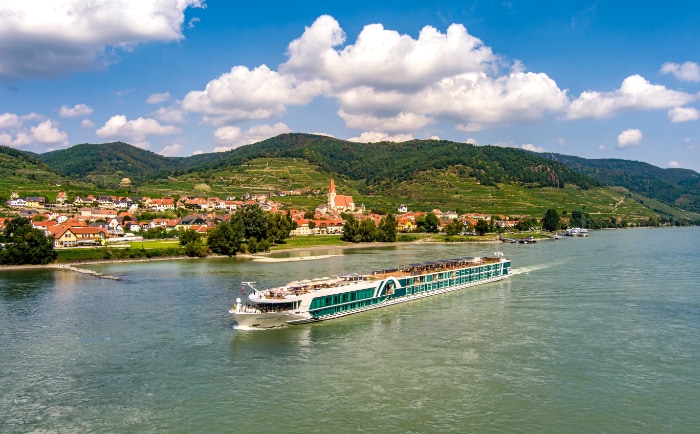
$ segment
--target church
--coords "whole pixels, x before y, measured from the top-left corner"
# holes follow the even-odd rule
[[[352,196],[338,195],[335,189],[334,180],[330,179],[330,185],[328,195],[328,201],[327,206],[329,210],[335,210],[340,212],[344,212],[348,211],[351,212],[355,210],[355,205]]]

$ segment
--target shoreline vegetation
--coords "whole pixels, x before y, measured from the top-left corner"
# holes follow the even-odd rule
[[[431,243],[443,243],[488,244],[501,242],[496,234],[483,236],[431,237],[418,237],[414,240],[408,241],[356,243],[344,242],[336,243],[330,242],[324,237],[314,237],[316,242],[311,242],[307,245],[296,245],[292,243],[276,245],[268,252],[251,254],[239,254],[231,257],[245,258],[262,262],[300,261],[326,258],[336,255],[330,254],[283,258],[275,258],[271,255],[278,253],[332,250],[342,250],[360,248],[372,248]],[[36,265],[0,265],[0,272],[5,271],[42,269],[61,269],[75,272],[74,266],[85,265],[123,263],[165,261],[187,259],[198,259],[187,256],[183,253],[178,255],[134,257],[130,258],[116,258],[82,259],[68,260],[59,258],[56,262]],[[97,253],[112,251],[108,246],[84,250]],[[212,258],[228,258],[224,255],[211,254],[201,259]],[[540,234],[542,240],[550,237]],[[118,247],[113,250],[124,250],[124,247]],[[64,252],[69,250],[59,250]]]

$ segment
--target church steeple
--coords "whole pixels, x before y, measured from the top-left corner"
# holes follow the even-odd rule
[[[327,206],[330,210],[335,208],[335,202],[336,192],[335,188],[334,181],[332,178],[330,181],[330,185],[328,195],[328,202]]]

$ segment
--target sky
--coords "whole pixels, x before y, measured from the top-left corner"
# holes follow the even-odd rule
[[[183,156],[229,150],[288,132],[315,133],[358,142],[439,139],[596,158],[616,158],[641,161],[665,168],[683,168],[700,171],[700,2],[578,1],[573,0],[507,1],[364,1],[247,2],[219,0],[0,0],[0,144],[38,154],[79,144],[123,141],[165,156]]]

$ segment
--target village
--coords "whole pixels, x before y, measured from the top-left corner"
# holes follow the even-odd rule
[[[264,211],[290,215],[294,227],[289,236],[334,235],[342,234],[345,221],[343,216],[351,215],[358,220],[371,219],[378,225],[383,215],[366,211],[364,205],[356,205],[352,196],[337,194],[334,182],[331,178],[327,194],[327,200],[312,211],[290,209],[274,199],[288,195],[309,192],[309,189],[271,194],[244,194],[240,199],[233,197],[226,198],[189,196],[176,199],[168,197],[158,198],[144,197],[86,196],[69,198],[65,192],[59,192],[53,202],[44,197],[21,197],[14,191],[5,205],[19,216],[28,218],[35,229],[43,230],[47,236],[54,236],[54,248],[69,248],[83,246],[99,246],[127,241],[140,241],[151,231],[175,235],[181,230],[191,230],[203,234],[221,222],[230,220],[231,214],[247,206],[258,206]],[[481,220],[491,220],[491,215],[473,213],[459,215],[456,211],[430,210],[439,220],[438,230],[442,230],[451,223],[459,221],[465,229],[474,227]],[[418,230],[418,220],[429,213],[424,211],[410,211],[404,204],[394,211],[398,232],[409,233]],[[518,222],[496,215],[495,225],[501,228],[511,228]],[[10,218],[0,218],[0,231],[4,228],[5,222]],[[174,216],[144,219],[143,215],[155,215],[162,216]]]

